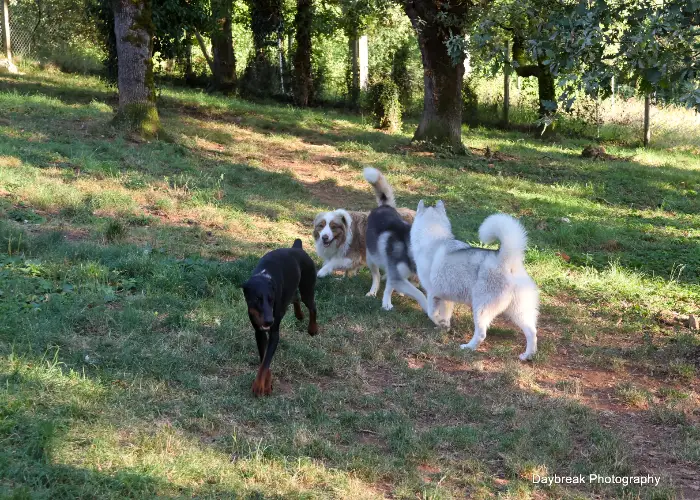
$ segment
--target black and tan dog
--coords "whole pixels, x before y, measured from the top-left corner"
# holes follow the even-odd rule
[[[279,342],[279,327],[290,303],[294,304],[294,312],[297,319],[302,320],[304,316],[299,301],[304,303],[309,312],[309,320],[308,333],[313,336],[318,333],[314,293],[316,278],[316,268],[314,262],[302,248],[302,241],[297,239],[291,248],[273,250],[262,257],[249,280],[242,286],[247,304],[250,321],[255,330],[257,346],[261,363],[258,373],[252,387],[253,393],[257,396],[272,394],[272,378],[270,368],[271,361]]]

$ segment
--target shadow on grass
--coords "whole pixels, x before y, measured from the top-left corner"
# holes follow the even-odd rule
[[[689,216],[700,211],[700,198],[682,195],[681,185],[690,189],[700,182],[700,173],[671,167],[654,168],[630,162],[587,162],[561,152],[539,152],[536,146],[505,146],[503,151],[517,153],[521,157],[495,162],[503,177],[513,177],[544,185],[591,184],[591,188],[571,197],[598,204],[593,209],[540,197],[518,196],[500,189],[486,158],[407,158],[421,178],[423,166],[439,168],[424,177],[440,191],[425,199],[438,199],[442,193],[453,198],[464,214],[451,213],[456,229],[464,239],[474,240],[479,221],[491,212],[509,207],[516,212],[525,207],[535,211],[537,219],[530,218],[531,226],[544,219],[550,229],[541,230],[529,227],[533,244],[572,255],[575,264],[589,264],[601,269],[617,258],[624,265],[656,275],[671,276],[674,266],[686,265],[681,281],[693,282],[700,273],[696,240],[655,230],[662,226],[693,230],[693,221],[675,217],[670,211],[668,217],[631,217],[625,209],[661,206]],[[307,205],[320,211],[329,207],[368,210],[375,206],[369,189],[356,189],[338,185],[331,180],[302,181],[294,176],[295,165],[281,162],[283,171],[272,172],[193,148],[161,142],[134,146],[119,138],[110,142],[97,135],[53,143],[51,137],[58,132],[32,123],[31,118],[18,118],[25,133],[35,132],[47,137],[30,141],[23,137],[4,137],[2,149],[24,161],[42,167],[60,168],[69,183],[86,177],[117,176],[127,177],[125,184],[145,186],[162,182],[166,176],[171,187],[185,187],[187,195],[207,203],[276,220],[298,220],[301,199],[306,205],[302,222],[307,225],[312,218]],[[231,99],[228,106],[194,106],[184,99],[165,97],[163,107],[168,113],[187,114],[206,120],[236,123],[262,134],[273,132],[287,133],[307,139],[313,137],[355,153],[366,151],[393,151],[404,139],[377,132],[359,131],[356,126],[336,129],[332,120],[316,112],[247,103]],[[65,91],[74,102],[86,102],[91,91],[83,90],[71,98],[72,90],[55,79],[32,76],[3,79],[5,85],[38,85],[43,81],[49,82],[46,92]],[[470,174],[456,173],[457,168],[488,175],[491,179],[486,183],[456,184]],[[573,214],[585,219],[595,218],[602,222],[575,220],[566,227],[556,220]],[[422,196],[399,196],[399,205],[413,208]],[[233,144],[242,142],[232,134],[217,131]],[[186,132],[196,135],[196,129],[207,127],[205,122],[199,127],[185,126]],[[332,160],[360,165],[349,156]],[[451,191],[443,191],[443,182],[456,182]],[[106,98],[98,92],[90,97]],[[655,226],[652,230],[644,229],[648,224]]]
[[[0,383],[5,390],[5,405],[0,412],[0,495],[10,499],[33,498],[83,498],[88,496],[98,498],[128,498],[150,496],[167,489],[174,490],[166,482],[146,473],[140,473],[127,470],[116,470],[110,473],[102,473],[91,469],[56,463],[54,450],[67,440],[75,418],[94,419],[94,415],[81,409],[79,403],[67,404],[45,401],[39,393],[37,381],[28,379],[17,373],[0,374]],[[73,400],[74,396],[65,393],[65,400]],[[38,407],[33,402],[37,400],[42,400]],[[42,364],[42,360],[37,360],[38,364]]]
[[[114,106],[118,105],[118,95],[116,90],[102,90],[95,88],[87,88],[76,86],[67,86],[63,81],[46,76],[32,75],[0,75],[0,92],[17,92],[21,94],[40,95],[57,99],[66,104],[88,104],[95,100]]]

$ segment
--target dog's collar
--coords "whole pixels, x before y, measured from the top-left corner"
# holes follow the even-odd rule
[[[255,277],[260,276],[269,280],[272,280],[272,277],[267,273],[266,269],[263,269],[263,270],[253,275],[252,277]]]

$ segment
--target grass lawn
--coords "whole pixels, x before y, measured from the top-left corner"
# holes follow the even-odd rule
[[[463,131],[472,153],[464,158],[418,152],[408,146],[410,134],[387,135],[373,130],[360,116],[249,103],[186,90],[162,89],[160,109],[167,138],[143,143],[109,127],[117,93],[96,79],[53,73],[34,73],[0,77],[0,498],[232,497],[251,498],[700,498],[700,335],[687,327],[687,315],[700,313],[700,164],[698,145],[647,150],[605,145],[616,160],[596,161],[579,158],[587,142],[564,138],[547,144],[515,132],[479,129]],[[525,339],[513,325],[499,319],[476,354],[457,349],[472,333],[471,310],[458,305],[451,332],[437,330],[411,299],[394,296],[394,311],[382,311],[380,300],[364,297],[371,280],[367,269],[354,278],[328,277],[316,287],[321,335],[311,338],[290,313],[283,322],[281,343],[272,365],[275,383],[272,397],[254,399],[250,389],[258,365],[254,339],[240,288],[261,255],[301,237],[312,255],[311,221],[317,212],[330,208],[371,209],[375,200],[360,171],[367,163],[387,173],[400,205],[415,208],[419,199],[444,200],[457,237],[476,244],[476,230],[485,216],[499,210],[518,216],[531,234],[526,266],[541,288],[540,352],[531,364],[517,361]],[[532,475],[659,475],[658,488],[597,484],[533,485]]]

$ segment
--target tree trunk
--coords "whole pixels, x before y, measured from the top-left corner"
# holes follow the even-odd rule
[[[296,51],[294,55],[294,99],[298,106],[308,106],[312,97],[313,85],[311,66],[312,41],[311,36],[313,16],[313,9],[312,0],[297,0],[297,12],[295,18],[296,40]]]
[[[184,66],[184,76],[186,84],[190,85],[194,84],[195,76],[192,63],[192,39],[191,32],[187,31],[185,34],[185,43]]]
[[[515,73],[520,77],[536,77],[538,81],[538,115],[541,123],[538,128],[538,135],[551,134],[554,130],[554,123],[545,124],[545,120],[556,111],[556,96],[554,79],[548,67],[540,62],[536,64],[527,64],[523,43],[519,38],[515,37],[513,41],[512,59],[518,64],[514,66]]]
[[[650,126],[650,109],[651,105],[650,100],[650,94],[646,92],[644,103],[644,133],[643,144],[645,148],[649,146],[650,141],[651,137]]]
[[[464,147],[461,138],[461,122],[462,102],[461,93],[464,68],[463,60],[455,65],[448,53],[445,42],[450,37],[438,25],[433,12],[426,11],[435,7],[432,2],[411,2],[402,4],[417,34],[424,72],[424,105],[422,117],[413,138],[414,141],[427,141],[431,143],[451,146],[455,152],[464,152]]]
[[[508,126],[509,122],[510,91],[510,66],[509,53],[509,49],[506,45],[506,62],[504,66],[504,91],[503,118],[502,118],[504,126]]]
[[[211,37],[212,43],[212,65],[213,81],[211,89],[229,93],[234,90],[236,83],[236,63],[232,35],[232,2],[229,0],[216,0],[212,2],[212,14],[215,18],[216,27],[212,33]]]
[[[539,107],[538,111],[540,119],[543,123],[538,128],[538,132],[539,136],[550,135],[555,131],[555,124],[552,120],[550,124],[543,122],[556,112],[557,104],[556,100],[555,85],[553,76],[547,67],[539,63],[538,82],[538,91]]]
[[[155,102],[152,60],[153,26],[151,18],[151,0],[113,0],[114,24],[118,62],[118,78],[119,106],[115,120],[128,128],[145,136],[154,137],[159,133],[160,124]]]

